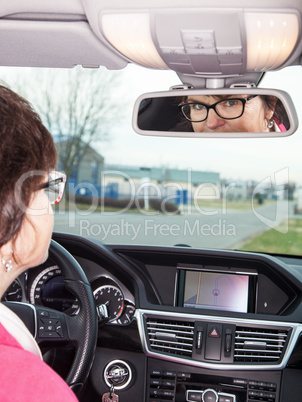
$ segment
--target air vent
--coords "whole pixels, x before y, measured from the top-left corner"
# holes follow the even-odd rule
[[[181,356],[192,357],[194,330],[194,322],[189,322],[149,318],[147,318],[146,323],[150,347],[155,351]]]
[[[251,362],[253,363],[258,362],[262,363],[271,362],[269,363],[279,362],[279,359],[282,357],[288,334],[288,331],[281,329],[248,328],[246,327],[237,327],[235,340],[234,361],[237,362]]]

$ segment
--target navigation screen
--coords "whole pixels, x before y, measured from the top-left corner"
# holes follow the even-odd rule
[[[184,307],[191,307],[209,309],[230,311],[237,312],[247,312],[248,302],[249,275],[230,274],[215,272],[208,272],[192,271],[186,270],[184,296]]]

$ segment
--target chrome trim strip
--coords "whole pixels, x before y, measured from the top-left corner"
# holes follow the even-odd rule
[[[137,321],[140,337],[144,352],[147,356],[167,361],[199,367],[208,369],[223,370],[281,370],[285,368],[300,334],[302,333],[302,324],[286,322],[270,321],[224,317],[214,317],[202,315],[183,313],[178,313],[153,310],[137,309],[135,315]],[[258,365],[254,364],[239,364],[235,363],[231,364],[201,362],[190,358],[175,356],[170,356],[152,351],[148,348],[147,340],[147,336],[144,325],[144,316],[152,316],[169,320],[170,319],[179,320],[183,318],[191,322],[198,321],[225,323],[231,323],[239,326],[248,324],[261,327],[276,329],[284,327],[284,329],[292,330],[285,353],[280,364],[265,363],[265,361]]]

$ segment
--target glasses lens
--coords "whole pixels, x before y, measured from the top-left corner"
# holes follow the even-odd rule
[[[194,103],[191,104],[183,105],[182,108],[183,113],[187,120],[194,122],[199,122],[205,120],[207,117],[207,109],[205,105],[199,103],[193,104]]]
[[[228,99],[218,103],[216,106],[216,110],[220,116],[220,117],[224,118],[229,119],[237,118],[241,116],[243,112],[243,106],[244,108],[243,102],[240,101],[242,100],[234,99]]]
[[[53,172],[49,174],[49,185],[47,189],[45,189],[51,203],[53,204],[58,203],[61,199],[63,195],[65,185],[65,181],[62,175],[61,177],[60,174],[56,172]]]

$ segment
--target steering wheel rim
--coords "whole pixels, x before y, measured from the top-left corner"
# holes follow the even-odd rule
[[[93,294],[88,280],[83,270],[79,264],[69,252],[58,243],[51,239],[49,251],[49,257],[56,262],[60,269],[63,277],[66,288],[72,292],[78,299],[80,306],[79,312],[74,316],[69,316],[63,313],[59,313],[65,317],[69,339],[75,348],[75,357],[69,372],[65,380],[75,393],[79,394],[88,377],[94,358],[97,341],[97,332],[98,328],[97,321],[97,316]]]
[[[49,348],[70,344],[75,350],[75,356],[71,367],[65,379],[66,382],[78,397],[79,396],[90,372],[94,358],[97,341],[98,322],[94,299],[90,284],[84,272],[79,264],[71,254],[57,242],[51,240],[49,251],[49,256],[60,268],[64,281],[65,287],[73,293],[77,298],[80,306],[77,314],[73,316],[69,316],[63,312],[39,305],[33,305],[28,303],[16,302],[5,302],[4,304],[18,316],[23,322],[29,331],[28,336],[31,334],[39,346]],[[48,324],[52,327],[52,331],[47,329]]]

